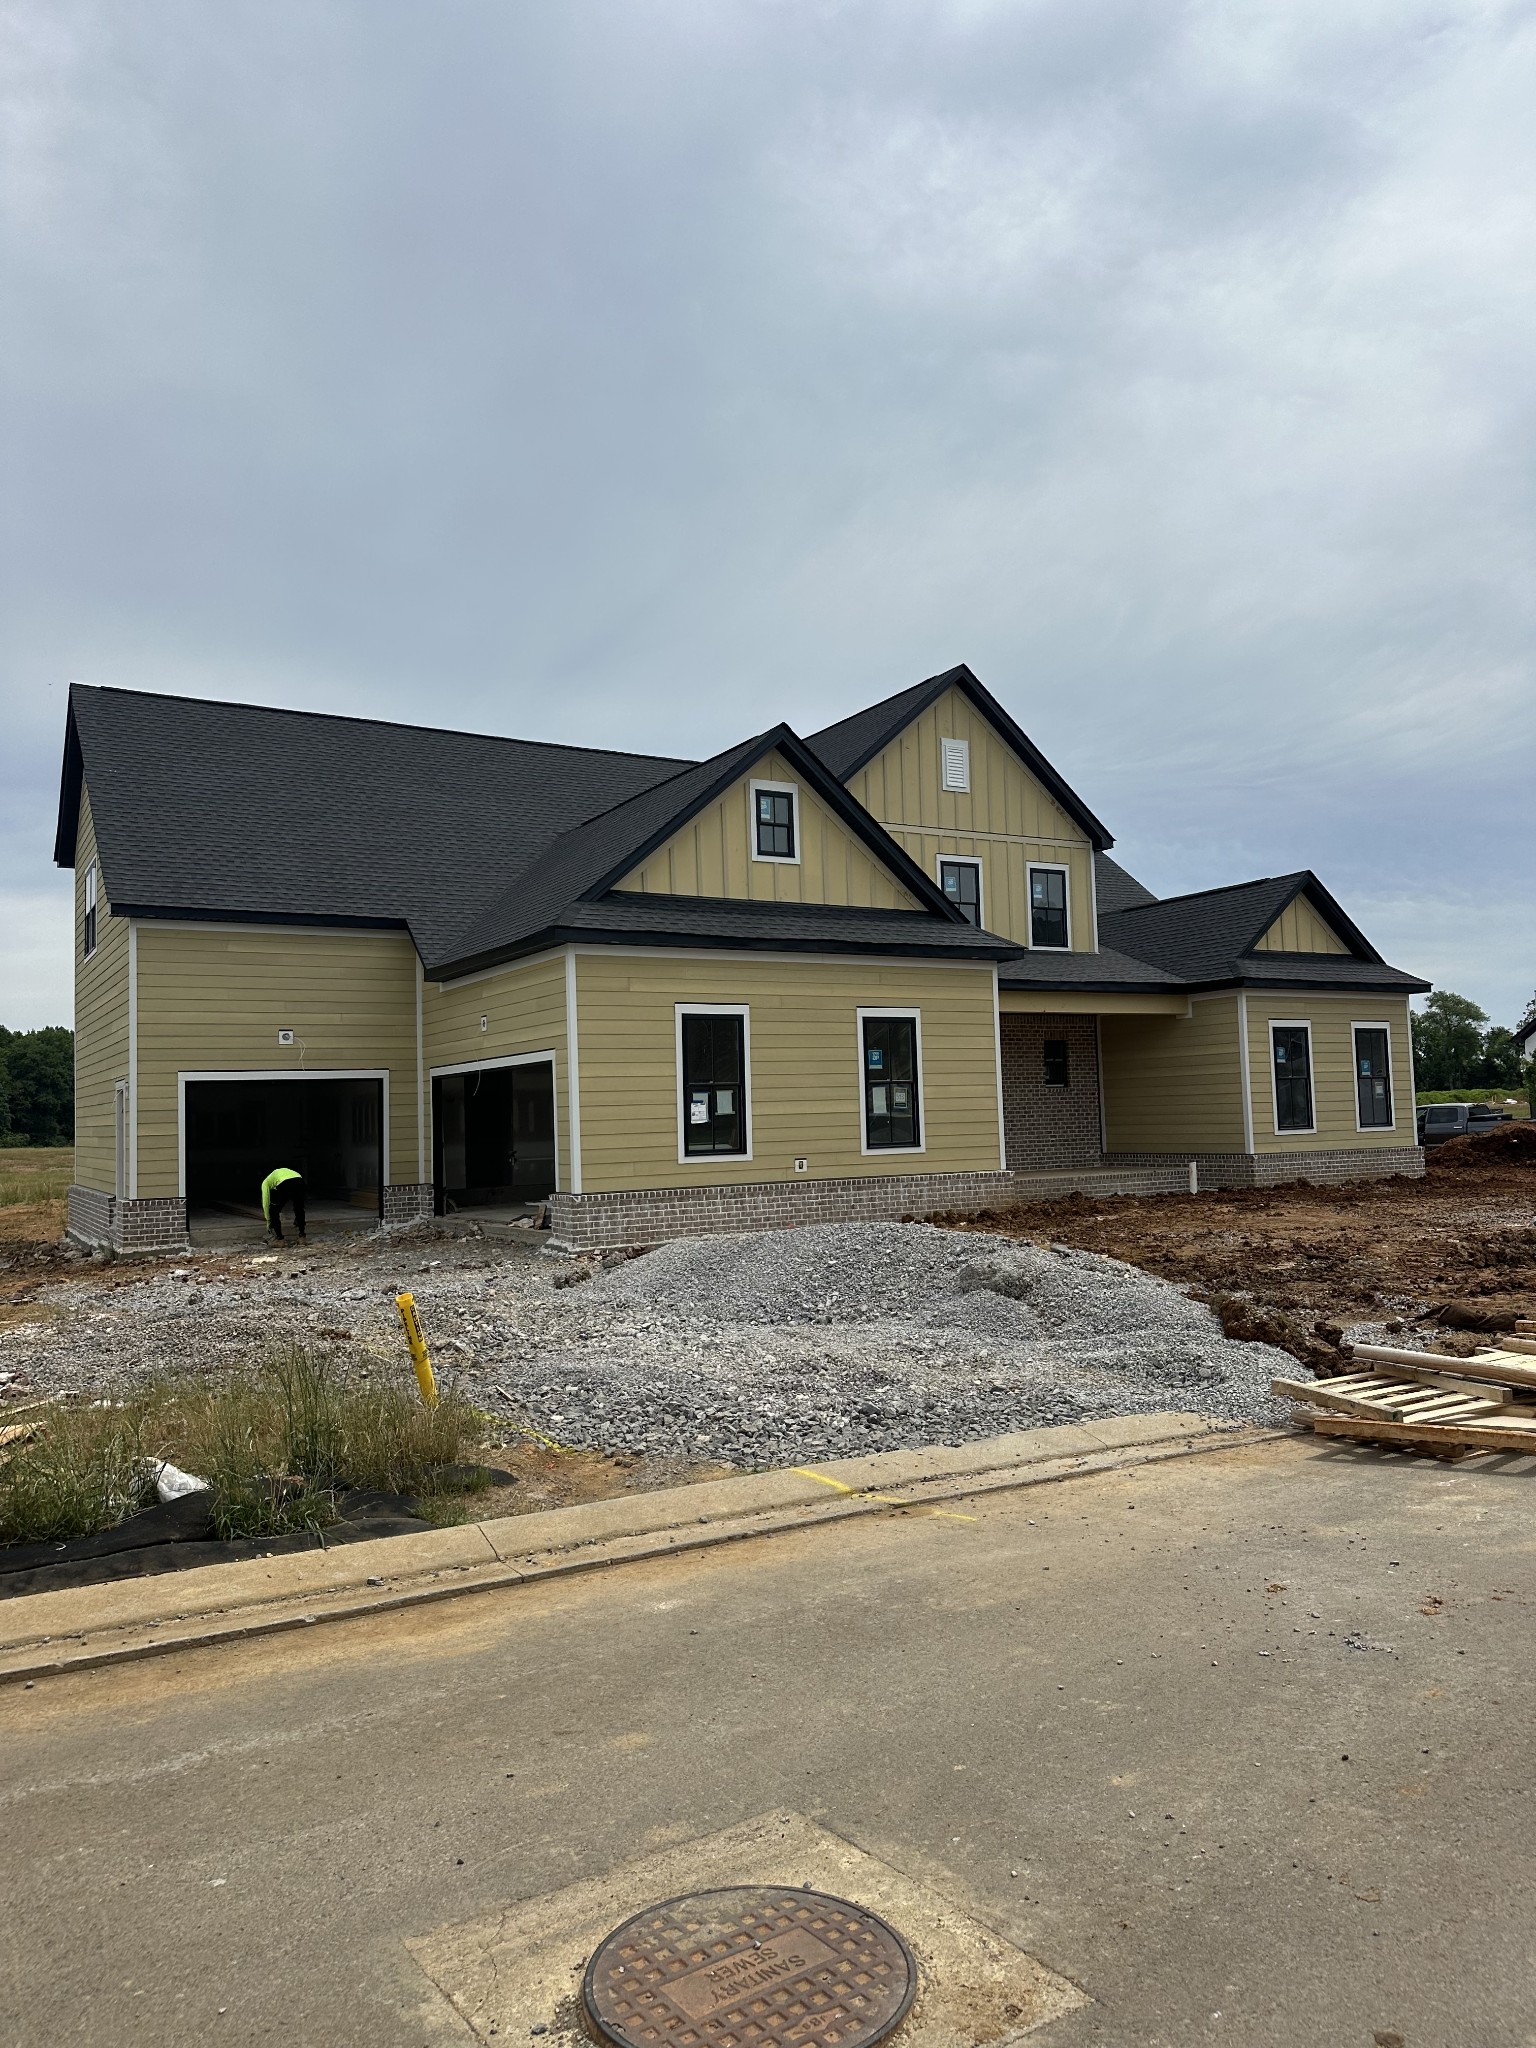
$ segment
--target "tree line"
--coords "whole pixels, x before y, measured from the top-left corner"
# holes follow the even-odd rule
[[[1418,1090],[1438,1092],[1467,1088],[1529,1088],[1536,1079],[1536,1060],[1524,1062],[1515,1031],[1491,1024],[1487,1014],[1472,1001],[1449,991],[1435,991],[1425,999],[1423,1010],[1412,1015],[1415,1079]],[[1534,994],[1526,1015],[1536,1014],[1536,998]]]
[[[74,1143],[74,1032],[64,1027],[48,1027],[26,1032],[16,1032],[0,1025],[0,1146],[58,1147]]]

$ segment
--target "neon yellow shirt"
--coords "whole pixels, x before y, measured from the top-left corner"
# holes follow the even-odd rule
[[[273,1171],[262,1183],[261,1194],[264,1219],[270,1224],[271,1217],[270,1206],[272,1195],[276,1188],[288,1181],[302,1179],[302,1175],[293,1169],[280,1168]]]

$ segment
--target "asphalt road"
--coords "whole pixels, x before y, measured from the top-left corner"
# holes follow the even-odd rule
[[[1534,1477],[1285,1442],[950,1505],[950,1516],[898,1514],[282,1638],[0,1690],[0,2043],[241,2043],[421,2048],[468,2038],[403,1943],[770,1809],[797,1810],[951,1894],[1094,2001],[1031,2038],[1055,2048],[1240,2042],[1244,2048],[1529,2048],[1536,2043],[1536,1873],[1532,1857]]]

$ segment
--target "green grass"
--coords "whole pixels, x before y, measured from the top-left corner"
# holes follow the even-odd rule
[[[73,1148],[11,1147],[0,1148],[0,1208],[62,1199],[73,1177]]]
[[[269,1357],[253,1370],[213,1387],[161,1381],[114,1405],[60,1405],[35,1412],[36,1435],[0,1453],[0,1543],[47,1541],[97,1533],[154,1500],[151,1463],[164,1459],[211,1482],[215,1529],[224,1537],[265,1537],[324,1526],[338,1518],[337,1495],[355,1487],[413,1496],[429,1520],[451,1520],[468,1487],[443,1485],[438,1468],[476,1460],[486,1420],[466,1399],[448,1390],[430,1410],[413,1391],[350,1380],[332,1354],[294,1346]]]

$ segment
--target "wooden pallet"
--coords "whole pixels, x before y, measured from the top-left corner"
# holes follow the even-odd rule
[[[1365,1345],[1351,1347],[1356,1370],[1317,1381],[1273,1380],[1271,1391],[1298,1404],[1298,1417],[1318,1434],[1405,1445],[1447,1456],[1464,1456],[1474,1452],[1523,1451],[1536,1456],[1536,1366],[1507,1342],[1468,1358]]]

